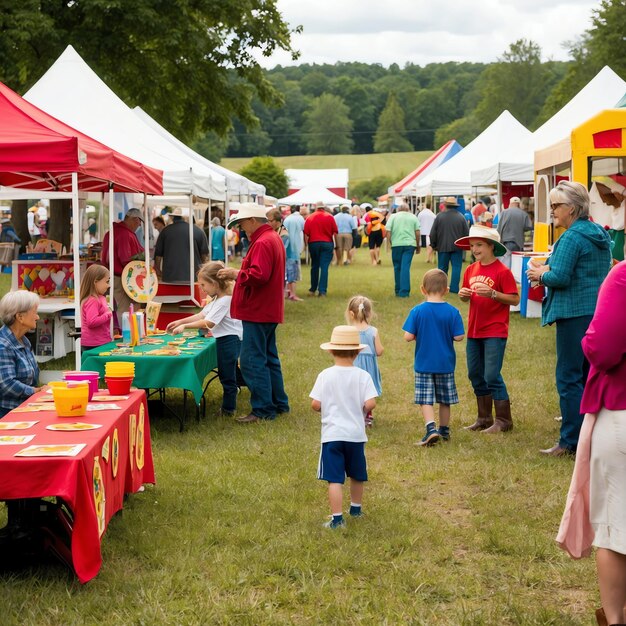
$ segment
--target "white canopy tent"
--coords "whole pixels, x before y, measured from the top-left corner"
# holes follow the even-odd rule
[[[347,198],[342,197],[332,192],[326,188],[318,185],[311,185],[301,189],[293,194],[277,200],[279,205],[291,205],[314,204],[318,202],[322,202],[329,205],[336,205],[348,202]]]
[[[488,166],[482,167],[477,166],[472,169],[471,180],[473,186],[492,185],[499,181],[522,182],[532,182],[534,178],[534,165],[535,151],[563,142],[569,142],[570,134],[572,130],[602,110],[613,107],[626,93],[626,83],[610,67],[606,66],[561,109],[526,139],[520,142],[507,141],[507,148],[496,158],[491,158]]]
[[[186,154],[192,159],[201,165],[219,174],[225,178],[227,187],[227,191],[229,199],[241,202],[261,198],[265,195],[265,186],[254,182],[241,175],[231,171],[207,159],[187,146],[163,127],[139,106],[137,106],[132,110],[142,121],[177,148]]]
[[[532,134],[506,109],[495,121],[463,149],[426,177],[418,181],[415,192],[418,196],[437,196],[470,194],[472,190],[471,171],[485,166],[494,161],[494,155],[498,155],[504,148],[512,143],[516,144],[527,139]]]
[[[183,194],[188,196],[191,204],[192,195],[219,200],[226,200],[226,178],[195,161],[146,124],[110,89],[84,61],[72,46],[68,46],[58,59],[26,94],[24,98],[50,114],[87,135],[140,162],[163,171],[163,194]],[[189,232],[190,276],[193,276],[193,232],[191,222]],[[112,233],[114,200],[110,193],[109,229]],[[113,246],[113,237],[109,237],[109,246],[112,272]],[[145,228],[145,250],[149,250],[149,232]],[[190,295],[194,301],[194,286],[191,280]],[[148,209],[144,202],[144,216],[148,221]]]

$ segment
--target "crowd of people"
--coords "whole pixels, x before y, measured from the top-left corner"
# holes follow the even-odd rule
[[[290,412],[276,340],[277,327],[284,321],[285,300],[300,301],[295,286],[301,278],[301,257],[305,247],[311,259],[309,296],[326,296],[330,264],[350,265],[363,237],[367,235],[371,265],[380,265],[380,248],[386,237],[390,243],[396,297],[409,297],[412,258],[425,247],[429,263],[436,252],[438,268],[425,272],[420,288],[424,302],[409,309],[403,327],[405,341],[414,342],[414,403],[419,406],[426,430],[418,445],[427,447],[451,439],[451,406],[460,402],[455,382],[456,354],[453,343],[466,340],[467,374],[476,398],[477,416],[467,431],[497,436],[514,429],[510,398],[502,373],[509,333],[510,307],[519,304],[518,288],[510,268],[510,253],[520,250],[530,224],[516,197],[493,225],[484,204],[464,216],[455,197],[447,197],[436,216],[427,206],[416,216],[403,204],[390,217],[370,206],[340,206],[334,215],[320,202],[309,216],[294,207],[287,214],[244,202],[226,224],[228,230],[238,229],[248,243],[239,270],[226,265],[226,231],[216,217],[212,225],[220,240],[208,243],[201,229],[193,230],[195,272],[208,301],[201,312],[169,324],[167,331],[176,334],[188,328],[210,329],[217,342],[219,378],[223,388],[221,413],[246,425]],[[609,623],[623,623],[626,600],[626,503],[620,480],[626,473],[626,330],[620,315],[626,300],[626,264],[622,261],[611,271],[611,239],[605,230],[589,219],[589,196],[583,184],[561,181],[549,194],[554,225],[564,229],[546,262],[529,264],[527,279],[545,288],[541,324],[556,326],[556,382],[562,417],[559,443],[540,452],[553,457],[576,456],[575,470],[558,541],[575,556],[584,555],[595,544],[602,605]],[[350,517],[360,517],[367,472],[365,445],[383,383],[378,360],[384,352],[371,300],[362,294],[350,298],[345,313],[346,325],[335,326],[330,341],[320,346],[333,357],[334,365],[320,373],[310,394],[312,409],[321,413],[322,441],[318,477],[329,484],[330,528],[343,528],[342,485],[350,478]],[[0,417],[38,390],[38,369],[26,335],[36,327],[38,296],[25,292],[10,292],[0,302]],[[94,264],[84,275],[80,293],[83,336],[88,349],[110,341],[111,313],[104,297],[112,281],[107,268]],[[189,227],[174,213],[172,223],[161,229],[155,245],[156,269],[161,278],[182,280],[189,272]],[[135,232],[144,219],[138,209],[130,209],[122,221],[114,224],[113,293],[120,311],[119,280],[123,264],[144,254]],[[250,391],[250,412],[235,418],[238,389],[244,384]],[[470,304],[466,331],[460,311],[446,300],[449,293]],[[461,277],[463,255],[470,251],[472,260]],[[107,232],[103,247],[103,264],[108,262]]]

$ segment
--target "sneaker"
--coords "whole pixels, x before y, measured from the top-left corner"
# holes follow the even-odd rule
[[[433,430],[428,430],[422,439],[415,445],[424,446],[431,446],[435,444],[439,441],[440,435],[436,429],[431,429]]]
[[[339,520],[341,521],[336,522],[332,519],[331,515],[331,519],[324,523],[323,526],[324,528],[333,529],[341,528],[345,528],[346,524],[344,519]]]
[[[438,430],[440,438],[444,441],[446,442],[450,441],[450,430],[448,426],[441,426]]]
[[[365,515],[360,507],[356,512],[354,512],[351,510],[349,514],[352,517],[362,517]]]

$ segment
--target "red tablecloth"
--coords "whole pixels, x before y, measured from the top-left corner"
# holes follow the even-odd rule
[[[146,395],[143,390],[130,392],[129,399],[115,402],[122,409],[90,412],[79,418],[59,418],[54,411],[19,413],[9,413],[0,421],[7,422],[38,420],[37,424],[26,430],[1,430],[0,435],[36,435],[28,444],[0,446],[0,500],[35,498],[54,496],[62,498],[72,511],[74,518],[71,547],[74,570],[83,584],[98,574],[102,561],[100,544],[102,535],[112,516],[122,508],[125,494],[137,492],[143,483],[155,483]],[[85,443],[85,447],[76,457],[14,457],[15,453],[30,445],[72,444]],[[50,431],[45,428],[52,423],[80,422],[101,424],[102,428],[85,431]],[[103,485],[103,494],[96,496],[94,490],[94,471],[96,461],[100,466],[102,480],[97,490]],[[119,446],[117,473],[113,477],[114,455],[114,434],[116,430]],[[95,499],[104,503],[104,512],[99,523]],[[108,461],[102,451],[108,437],[109,444]],[[131,430],[134,422],[135,435],[131,442]],[[41,394],[36,394],[28,402],[36,401]],[[143,412],[143,429],[139,426]]]

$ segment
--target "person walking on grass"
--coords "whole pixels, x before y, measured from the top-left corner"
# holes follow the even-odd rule
[[[304,237],[310,253],[311,261],[309,296],[315,296],[317,291],[319,297],[326,296],[328,284],[328,269],[333,257],[335,246],[335,237],[338,231],[336,223],[333,217],[326,209],[324,203],[318,202],[314,213],[306,219],[304,226]]]
[[[471,431],[482,431],[488,435],[513,430],[509,396],[501,372],[508,335],[510,306],[516,306],[520,299],[513,273],[497,258],[506,255],[507,249],[501,242],[497,230],[483,226],[474,226],[470,229],[469,236],[458,239],[455,243],[459,248],[471,250],[476,261],[466,269],[459,295],[461,300],[469,303],[468,338],[466,351],[468,375],[477,399],[478,416],[474,424],[466,428]],[[492,401],[495,408],[495,423],[492,414]]]
[[[378,364],[378,357],[382,355],[384,349],[381,342],[377,328],[370,325],[374,315],[372,303],[369,299],[360,295],[350,298],[345,314],[346,320],[349,325],[353,326],[359,331],[360,341],[365,347],[356,358],[355,365],[369,373],[374,383],[378,396],[382,395],[382,385],[381,376]],[[365,415],[365,425],[369,427],[373,426],[373,419],[372,410]]]
[[[386,228],[386,235],[391,245],[394,273],[395,296],[403,298],[409,297],[411,284],[410,275],[411,265],[415,254],[420,252],[421,241],[420,232],[420,220],[410,210],[408,204],[404,203],[399,206],[398,212],[389,217]]]
[[[324,526],[331,529],[344,527],[343,508],[343,486],[346,476],[350,478],[350,493],[351,501],[349,513],[351,517],[360,517],[362,513],[362,502],[364,483],[368,480],[365,453],[366,436],[364,415],[375,408],[377,393],[371,377],[366,371],[354,366],[354,361],[365,345],[360,343],[358,330],[351,326],[338,326],[333,329],[330,342],[321,344],[321,349],[329,351],[334,360],[334,365],[320,373],[310,394],[312,410],[321,412],[321,451],[318,470],[318,479],[327,481],[331,518]]]
[[[415,341],[414,369],[415,373],[415,404],[419,405],[425,422],[426,432],[418,445],[427,446],[433,445],[440,440],[450,441],[450,427],[451,405],[459,402],[454,373],[456,364],[455,341],[460,342],[464,337],[463,323],[459,310],[445,301],[445,297],[448,292],[447,275],[442,270],[433,269],[426,272],[423,278],[421,289],[426,301],[411,310],[403,326],[405,342]],[[439,404],[439,429],[436,425],[434,407],[435,402]]]

